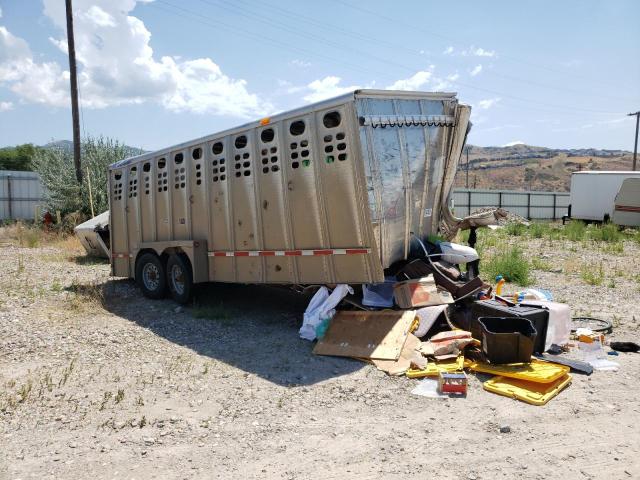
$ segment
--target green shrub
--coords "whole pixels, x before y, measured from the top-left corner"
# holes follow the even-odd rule
[[[619,229],[617,225],[610,223],[604,223],[606,224],[592,226],[589,230],[589,237],[595,241],[616,243],[621,241],[623,236]]]
[[[535,222],[529,225],[528,234],[533,238],[543,238],[549,228],[546,224]]]
[[[585,223],[579,220],[571,220],[564,228],[564,233],[566,238],[572,241],[580,241],[584,238],[586,229]]]
[[[504,251],[493,255],[485,262],[481,262],[481,274],[486,280],[493,281],[497,275],[502,275],[507,282],[515,283],[521,286],[528,286],[533,282],[530,274],[531,268],[531,264],[523,255],[522,251],[519,247],[515,246]]]
[[[511,222],[513,223],[509,223],[505,226],[505,230],[508,235],[513,236],[523,236],[525,233],[527,229],[526,225],[522,224],[523,223]]]
[[[58,210],[64,215],[74,212],[79,212],[88,217],[91,213],[91,207],[89,197],[89,180],[91,184],[94,211],[96,215],[108,209],[107,168],[110,164],[141,152],[111,139],[102,137],[87,137],[81,143],[81,157],[83,181],[80,185],[76,179],[72,152],[63,148],[37,149],[32,160],[33,169],[39,173],[46,192],[46,207],[52,212]]]

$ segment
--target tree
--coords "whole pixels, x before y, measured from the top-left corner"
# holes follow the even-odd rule
[[[9,147],[0,149],[0,170],[10,170],[25,171],[32,170],[31,162],[36,152],[37,148],[30,144],[24,144],[13,147]]]
[[[61,148],[39,149],[33,160],[33,169],[39,173],[45,188],[46,204],[50,211],[60,210],[63,215],[73,212],[79,212],[86,217],[90,216],[91,212],[89,193],[89,181],[91,185],[94,210],[96,214],[102,213],[108,209],[108,193],[107,188],[108,182],[107,169],[110,164],[128,157],[142,153],[139,149],[133,149],[115,140],[103,137],[87,137],[81,142],[83,163],[83,179],[81,184],[77,184],[73,155],[70,151]]]

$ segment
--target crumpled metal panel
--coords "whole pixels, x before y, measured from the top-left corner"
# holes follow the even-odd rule
[[[450,187],[443,189],[443,183],[457,167],[459,152],[450,150],[454,131],[461,127],[456,121],[458,105],[454,97],[443,99],[357,98],[356,103],[360,124],[360,135],[365,168],[370,211],[382,266],[386,268],[396,261],[408,258],[414,234],[422,240],[437,232],[441,206],[445,205]],[[466,134],[467,123],[462,126]]]

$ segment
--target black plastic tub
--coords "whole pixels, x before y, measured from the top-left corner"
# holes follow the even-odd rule
[[[478,319],[482,330],[481,335],[482,349],[489,362],[495,364],[520,363],[527,363],[531,361],[537,334],[532,322],[528,319],[519,317],[481,317]]]

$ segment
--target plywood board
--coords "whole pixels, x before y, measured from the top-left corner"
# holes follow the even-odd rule
[[[374,312],[368,311],[341,311],[337,312],[323,338],[318,341],[313,353],[320,355],[343,356],[369,359],[392,360],[398,360],[415,316],[414,310],[402,311],[387,310]]]

